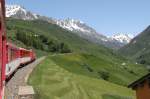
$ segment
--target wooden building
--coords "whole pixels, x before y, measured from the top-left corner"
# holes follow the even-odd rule
[[[129,85],[128,87],[131,88],[136,91],[136,95],[137,99],[150,99],[150,73],[148,74],[136,81]]]

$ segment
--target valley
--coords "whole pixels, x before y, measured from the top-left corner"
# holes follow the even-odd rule
[[[150,50],[149,52],[150,44],[149,42],[150,38],[150,34],[149,36],[150,32],[150,26],[149,26],[137,36],[133,39],[132,40],[131,42],[119,50],[120,54],[124,55],[130,59],[137,62],[137,63],[144,64],[148,66],[149,66],[150,62],[149,63],[150,55]]]
[[[127,88],[127,85],[146,74],[148,72],[147,68],[143,65],[138,64],[123,57],[113,50],[108,48],[103,45],[92,42],[77,35],[54,24],[49,23],[45,21],[39,20],[28,21],[17,19],[7,18],[8,39],[13,42],[20,46],[28,48],[34,48],[37,53],[37,57],[44,56],[50,54],[45,61],[44,61],[39,65],[37,67],[32,74],[29,80],[29,84],[33,85],[37,94],[38,99],[43,99],[43,97],[46,99],[64,99],[68,99],[77,96],[75,99],[92,99],[89,97],[94,97],[94,99],[133,99],[134,95],[134,92]],[[72,52],[68,52],[62,53],[59,49],[55,51],[47,49],[52,48],[57,48],[54,43],[53,47],[47,42],[54,41],[63,43],[67,45]],[[36,39],[39,43],[35,46],[29,43],[23,41],[17,38],[18,33],[23,34],[29,38],[31,37],[27,34],[33,35],[30,41],[34,40],[34,35],[38,35]],[[34,45],[37,42],[33,42]],[[105,86],[107,88],[102,88]]]
[[[44,56],[48,57],[37,66],[30,77],[28,83],[34,87],[36,93],[36,99],[135,99],[135,92],[126,87],[133,82],[149,72],[149,51],[149,40],[150,26],[140,34],[132,39],[129,35],[121,34],[117,34],[110,37],[104,35],[99,33],[94,29],[82,21],[68,18],[69,19],[60,20],[39,15],[31,12],[20,6],[17,5],[13,6],[7,6],[7,32],[7,36],[9,41],[21,47],[32,49],[36,52],[37,58]]]

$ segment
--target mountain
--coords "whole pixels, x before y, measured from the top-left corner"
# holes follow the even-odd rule
[[[119,49],[127,44],[131,41],[132,37],[126,34],[124,34],[118,33],[120,34],[116,34],[110,37],[108,37],[109,39],[109,43],[111,44],[111,48],[118,50]]]
[[[99,40],[97,41],[103,40],[101,41],[108,42],[115,41],[119,43],[125,44],[129,43],[132,38],[127,34],[123,34],[119,33],[121,34],[116,34],[111,37],[108,37],[96,32],[96,30],[95,30],[89,26],[87,25],[83,22],[78,20],[71,19],[67,18],[69,19],[61,20],[57,21],[57,25],[58,25],[63,28],[71,31],[79,33],[80,36],[82,36],[80,37],[85,36],[90,39],[92,36],[94,40],[93,41]]]
[[[111,37],[109,37],[113,40],[115,40],[119,42],[124,44],[128,44],[131,40],[133,36],[131,36],[127,34],[123,34],[119,33],[120,34],[116,34]]]
[[[130,42],[131,38],[129,35],[125,34],[118,34],[111,36],[113,37],[108,37],[104,35],[97,32],[96,30],[89,26],[85,23],[81,21],[68,18],[69,19],[61,20],[56,21],[57,25],[58,25],[63,28],[73,32],[74,33],[85,39],[89,39],[88,40],[96,43],[105,45],[107,47],[115,49],[118,49]]]
[[[44,16],[40,16],[42,15],[35,14],[27,10],[23,7],[19,5],[7,5],[6,8],[6,17],[10,17],[18,19],[29,20],[43,20],[53,24],[55,24],[81,37],[95,43],[105,45],[107,47],[111,48],[116,49],[120,48],[129,42],[130,38],[126,35],[120,34],[121,35],[116,35],[112,37],[108,37],[104,35],[99,33],[94,29],[92,27],[81,21],[69,18],[63,20],[53,19],[55,18],[51,18]]]
[[[71,31],[74,32],[74,33],[79,35],[79,36],[89,40],[97,43],[100,42],[107,42],[108,40],[109,39],[105,36],[96,32],[96,30],[89,26],[85,23],[81,21],[73,19],[67,18],[69,19],[60,20],[56,21],[56,24],[63,28]]]
[[[60,97],[61,95],[65,99],[69,96],[72,97],[77,96],[81,96],[79,98],[83,99],[83,93],[89,97],[88,99],[97,99],[101,99],[101,97],[106,97],[105,99],[113,97],[117,99],[121,99],[120,96],[123,97],[122,99],[127,96],[129,97],[127,88],[123,87],[147,73],[147,69],[142,65],[133,63],[119,55],[111,49],[108,48],[103,45],[97,44],[83,38],[76,34],[72,31],[67,30],[55,24],[51,23],[47,21],[39,20],[26,20],[10,18],[7,18],[7,36],[9,41],[21,47],[22,46],[26,48],[31,48],[37,50],[43,51],[47,53],[46,56],[50,52],[50,56],[39,65],[35,70],[32,75],[30,75],[34,78],[30,82],[43,86],[38,88],[36,91],[40,90],[36,95],[42,99],[47,99],[51,98],[53,99],[53,95]],[[59,49],[57,53],[52,51],[57,50],[56,47],[59,48],[63,46],[65,43],[71,49],[71,53],[64,54],[59,54]],[[45,91],[51,93],[50,95],[45,95]],[[114,90],[113,96],[109,94],[113,90]],[[42,90],[44,88],[50,88],[50,90]],[[60,46],[54,45],[58,43],[62,45]],[[57,90],[50,91],[52,88]],[[34,77],[32,76],[33,74],[37,75]],[[64,94],[64,90],[68,95]],[[74,94],[70,96],[70,92]],[[50,79],[50,76],[54,77]],[[106,86],[106,91],[104,86]],[[131,91],[131,96],[133,95]],[[34,86],[36,88],[38,87]],[[87,99],[87,97],[84,98]],[[50,50],[49,49],[54,49]],[[82,93],[80,94],[77,93]]]
[[[150,61],[150,27],[149,25],[146,29],[137,36],[131,40],[131,42],[119,50],[121,54],[123,54],[125,56],[129,57],[129,58],[134,60],[138,62],[138,63],[145,64],[150,64],[149,59]]]
[[[98,34],[95,30],[84,23],[78,20],[70,19],[58,20],[53,18],[49,18],[44,16],[39,16],[41,15],[34,14],[29,11],[28,11],[24,8],[18,5],[7,5],[6,8],[6,17],[12,17],[18,19],[28,20],[32,20],[39,19],[47,21],[51,23],[56,24],[63,28],[73,32],[78,35],[84,38],[97,43],[97,42],[99,43],[100,42],[104,42],[108,41],[108,38],[106,36]]]
[[[38,15],[34,14],[29,11],[26,10],[26,9],[19,5],[6,5],[6,17],[11,17],[19,19],[27,20],[31,20],[38,19]]]
[[[54,58],[54,61],[58,61],[56,63],[61,65],[64,68],[71,72],[98,79],[106,79],[107,81],[121,85],[126,85],[130,82],[134,80],[143,74],[146,70],[143,66],[138,64],[132,63],[121,56],[112,50],[102,45],[91,42],[77,35],[72,32],[62,28],[59,26],[55,24],[50,23],[46,21],[38,20],[21,20],[9,18],[7,20],[7,36],[10,41],[20,46],[24,45],[25,47],[38,49],[41,50],[48,52],[54,53],[56,52],[52,51],[57,49],[54,46],[57,42],[61,44],[61,46],[56,46],[57,48],[60,47],[65,44],[71,49],[71,53],[58,55],[58,57]],[[138,73],[138,70],[142,71],[140,72],[142,73]],[[52,50],[48,50],[50,49],[54,49]],[[57,53],[59,53],[59,49],[58,51]]]

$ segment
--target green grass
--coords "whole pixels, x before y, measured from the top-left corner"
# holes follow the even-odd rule
[[[123,97],[115,95],[113,95],[105,94],[104,96],[103,94],[103,99],[132,99],[129,97]]]
[[[149,51],[150,47],[150,42],[149,44],[150,40],[150,26],[148,26],[145,30],[135,37],[130,43],[123,47],[119,50],[118,51],[119,53],[123,55],[132,60],[142,64],[149,65],[150,65],[150,60],[149,62],[150,58],[150,49]]]
[[[36,54],[37,59],[38,58],[44,56],[48,56],[46,55],[50,53],[40,50],[34,49],[34,50]]]
[[[15,43],[20,46],[26,46],[16,38],[16,34],[18,30],[23,30],[27,32],[28,33],[33,33],[37,35],[43,35],[47,37],[48,39],[52,39],[56,40],[60,42],[63,42],[68,45],[70,49],[74,52],[77,52],[88,53],[103,57],[106,59],[112,60],[111,59],[115,60],[117,57],[117,61],[118,60],[123,58],[121,57],[115,53],[110,49],[107,48],[102,45],[99,45],[91,42],[87,40],[80,37],[74,33],[70,31],[68,31],[54,24],[49,23],[44,21],[38,20],[30,21],[20,20],[8,18],[7,21],[7,31],[8,31],[7,35],[9,40]]]
[[[29,84],[33,85],[34,88],[36,92],[37,93],[35,98],[38,99],[119,99],[117,98],[111,98],[105,95],[110,95],[122,97],[128,97],[127,99],[134,99],[134,92],[129,89],[125,87],[121,86],[108,82],[104,80],[92,78],[87,76],[84,76],[79,74],[73,73],[61,67],[51,60],[51,57],[47,57],[42,63],[38,65],[36,69],[35,69],[30,77],[29,82]],[[127,98],[119,98],[121,99],[125,99]]]
[[[143,75],[147,72],[146,68],[142,65],[137,65],[134,63],[129,62],[129,61],[111,50],[102,45],[98,45],[80,37],[70,31],[68,31],[56,25],[43,21],[39,20],[29,21],[13,19],[8,18],[7,21],[7,36],[9,40],[19,46],[26,48],[33,48],[33,46],[28,46],[23,43],[16,38],[16,34],[18,30],[23,30],[28,33],[33,33],[37,35],[43,35],[49,39],[55,40],[66,43],[71,49],[73,53],[70,54],[52,55],[36,68],[28,82],[33,85],[36,90],[37,94],[38,95],[36,99],[54,99],[60,97],[63,99],[74,99],[73,96],[76,99],[91,99],[91,97],[94,99],[102,99],[103,95],[106,94],[116,96],[124,97],[133,96],[133,92],[127,88],[116,85],[115,84],[123,85],[127,85],[137,79]],[[49,54],[40,50],[35,50],[38,58],[39,57]],[[108,81],[101,80],[105,78]],[[125,63],[125,65],[121,64]],[[106,96],[107,98],[110,96]]]
[[[108,76],[106,80],[107,80],[114,83],[121,85],[125,85],[125,86],[129,84],[135,80],[147,73],[146,67],[145,69],[143,65],[138,65],[131,63],[127,61],[116,60],[110,59],[111,60],[103,58],[105,57],[100,57],[93,55],[89,54],[85,54],[73,53],[71,54],[65,54],[55,55],[51,56],[51,58],[56,64],[65,69],[69,71],[77,74],[81,74],[90,77],[100,79],[104,79],[103,75],[104,76]],[[125,65],[121,65],[124,63],[125,63]]]

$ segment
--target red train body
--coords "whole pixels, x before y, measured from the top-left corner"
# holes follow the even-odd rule
[[[16,46],[10,43],[7,43],[6,47],[7,53],[6,55],[7,57],[6,61],[7,60],[5,73],[6,79],[10,77],[10,74],[11,76],[13,72],[14,73],[19,67],[23,65],[31,62],[35,60],[36,56],[35,58],[35,52],[34,54],[33,50],[29,50],[22,48]]]
[[[19,66],[29,63],[35,60],[35,52],[34,54],[33,50],[29,50],[22,48],[20,48],[10,43],[7,43],[6,36],[5,14],[5,0],[0,0],[0,99],[4,99],[5,80],[12,75],[13,72],[17,70]]]
[[[0,0],[0,99],[2,99],[4,97],[4,93],[5,79],[5,73],[6,59],[6,35],[5,20],[5,0]]]

